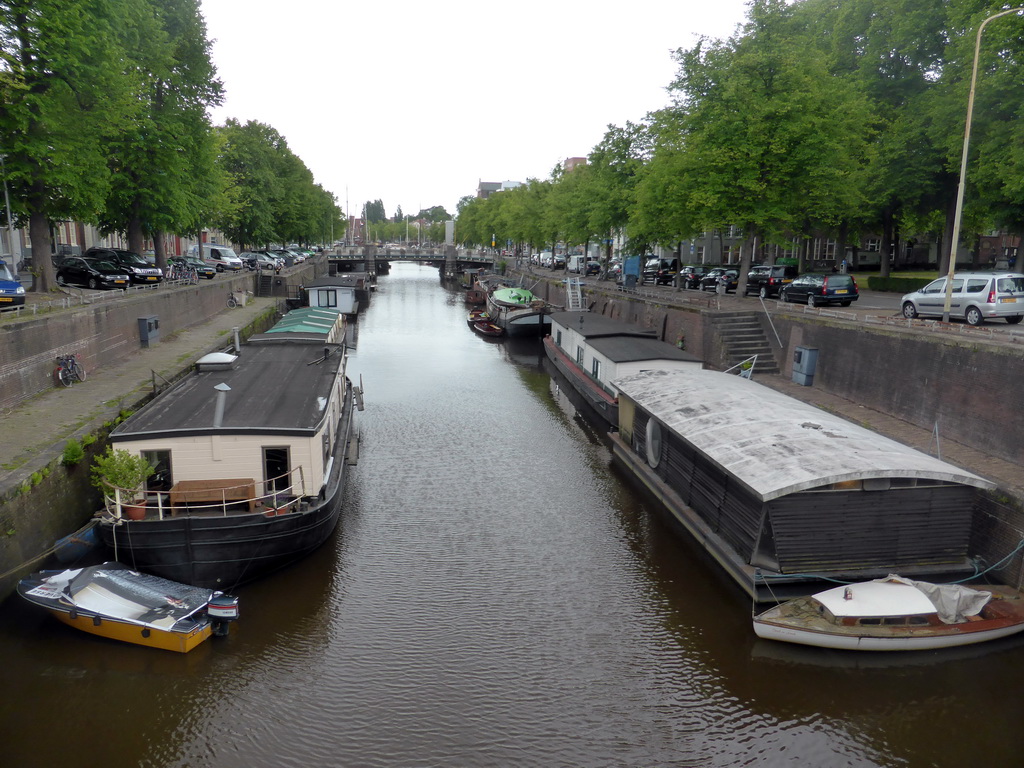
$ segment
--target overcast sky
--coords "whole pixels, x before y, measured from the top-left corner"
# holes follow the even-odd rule
[[[566,157],[587,155],[611,124],[621,126],[667,104],[666,87],[677,73],[672,50],[692,47],[700,36],[727,38],[745,18],[746,0],[516,0],[502,4],[493,0],[362,0],[343,2],[328,0],[201,0],[215,63],[226,92],[225,104],[213,111],[214,122],[256,120],[275,127],[312,172],[317,182],[336,195],[342,209],[358,215],[364,201],[381,199],[389,215],[442,204],[452,215],[460,197],[474,194],[479,181],[543,179]]]

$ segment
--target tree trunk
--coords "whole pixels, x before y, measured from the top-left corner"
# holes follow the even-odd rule
[[[952,256],[955,269],[956,254],[959,244],[952,242],[952,232],[956,209],[955,197],[950,197],[948,206],[946,211],[945,224],[943,231],[942,242],[948,244],[948,247],[940,251],[938,255],[939,274],[948,274],[950,263],[950,256]]]
[[[45,212],[33,212],[29,219],[29,240],[31,245],[33,282],[32,291],[38,293],[48,293],[56,286],[55,273],[52,258],[52,252],[49,225]],[[30,205],[32,211],[40,211],[43,205],[42,201],[33,200]]]
[[[834,266],[837,270],[841,267],[842,263],[847,261],[846,256],[846,243],[849,230],[847,222],[843,221],[841,224],[838,232],[836,252],[833,260]],[[851,266],[848,264],[848,268]]]
[[[129,221],[126,232],[128,243],[128,250],[138,254],[143,253],[145,240],[141,221],[138,217],[133,215]]]
[[[164,232],[156,231],[153,237],[155,257],[155,265],[161,269],[166,271],[167,267],[167,261]]]
[[[740,296],[745,294],[747,275],[752,263],[753,253],[757,246],[757,233],[755,229],[749,225],[743,229],[750,232],[747,238],[742,242],[739,267],[739,276],[736,289],[736,295]]]
[[[893,212],[890,206],[886,206],[882,213],[882,240],[880,246],[879,261],[880,259],[880,277],[885,278],[890,277],[890,253],[892,252],[893,236]]]

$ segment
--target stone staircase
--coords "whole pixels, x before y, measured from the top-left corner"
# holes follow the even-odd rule
[[[771,344],[754,312],[725,312],[710,316],[713,327],[722,345],[726,362],[725,369],[735,365],[757,354],[756,364],[753,372],[755,379],[757,374],[779,374],[780,370],[776,358],[776,349]]]

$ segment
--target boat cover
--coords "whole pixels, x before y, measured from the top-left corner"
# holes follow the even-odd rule
[[[525,307],[529,306],[537,297],[528,290],[521,288],[506,288],[497,290],[493,294],[494,299],[499,302],[512,305],[517,305]]]
[[[968,616],[978,615],[992,597],[992,592],[979,590],[956,584],[935,584],[907,579],[891,574],[888,578],[880,581],[896,582],[913,586],[926,595],[936,608],[938,616],[943,623],[953,624],[965,622]]]
[[[133,571],[121,563],[109,562],[104,564],[59,572],[48,577],[45,582],[28,593],[41,597],[59,597],[83,611],[168,631],[178,622],[189,617],[206,607],[215,591],[172,581],[148,574]]]

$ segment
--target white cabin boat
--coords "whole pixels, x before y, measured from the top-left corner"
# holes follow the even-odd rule
[[[972,644],[1001,638],[1024,631],[1024,597],[1018,590],[1002,586],[988,586],[983,590],[956,585],[939,585],[891,576],[887,578],[837,587],[783,603],[753,617],[754,632],[761,638],[833,649],[872,651],[928,650]]]

